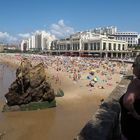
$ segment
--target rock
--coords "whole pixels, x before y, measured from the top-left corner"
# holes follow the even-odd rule
[[[17,68],[16,73],[16,77],[21,77],[27,73],[29,73],[27,72],[31,69],[32,65],[30,61],[26,58],[23,58],[21,61],[20,66]]]
[[[55,96],[57,97],[61,97],[64,96],[64,91],[63,90],[59,88]]]
[[[20,107],[18,105],[12,106],[5,105],[3,108],[4,113],[5,112],[14,111],[20,111]]]
[[[9,89],[9,92],[5,94],[5,99],[6,97],[8,107],[11,106],[26,104],[28,104],[31,102],[35,102],[46,101],[50,102],[54,100],[55,98],[54,90],[53,90],[51,86],[46,80],[46,76],[45,69],[43,63],[41,63],[33,67],[31,63],[27,58],[23,58],[21,61],[21,65],[18,68],[16,72],[16,79],[11,85]],[[15,110],[12,108],[11,108],[11,109]]]
[[[53,88],[52,90],[51,88],[47,93],[46,91],[44,95],[43,96],[43,100],[45,101],[49,101],[49,102],[53,100],[54,100],[55,96]]]
[[[44,66],[41,62],[40,64],[39,64],[32,69],[30,71],[30,76],[29,74],[30,78],[30,86],[33,88],[38,87],[44,80],[45,82],[46,76]]]

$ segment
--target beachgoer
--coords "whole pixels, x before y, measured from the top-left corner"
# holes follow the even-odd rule
[[[96,81],[92,80],[89,82],[89,86],[94,87],[95,82]]]
[[[126,93],[120,98],[121,112],[121,128],[123,136],[126,137],[127,140],[140,140],[140,136],[139,132],[140,128],[140,55],[138,55],[135,60],[132,66],[133,68],[133,73],[136,77],[136,78],[132,80],[128,86]]]

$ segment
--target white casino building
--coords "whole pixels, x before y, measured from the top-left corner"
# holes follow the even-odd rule
[[[55,41],[53,41],[51,48],[52,55],[53,54],[57,54],[70,55],[77,56],[88,55],[104,57],[112,57],[110,58],[116,57],[114,58],[119,57],[121,58],[129,56],[130,54],[127,47],[128,45],[128,43],[126,41],[111,39],[105,35],[97,34],[94,33],[90,31],[87,31],[83,32],[79,32],[73,35],[72,35],[68,38]]]

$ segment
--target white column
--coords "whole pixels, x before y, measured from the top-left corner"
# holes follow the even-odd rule
[[[111,58],[113,58],[113,53],[111,51]]]
[[[118,53],[116,53],[116,58],[118,58]]]
[[[106,51],[105,55],[106,59],[108,57],[108,53]]]
[[[121,59],[123,55],[122,54],[121,52]]]

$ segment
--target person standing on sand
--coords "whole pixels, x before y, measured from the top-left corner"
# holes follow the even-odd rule
[[[138,55],[135,60],[132,66],[133,68],[133,73],[136,77],[136,78],[132,80],[128,86],[126,93],[120,98],[121,112],[121,128],[123,139],[125,138],[127,140],[140,140],[140,55]]]

